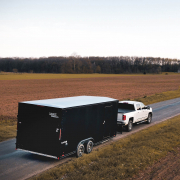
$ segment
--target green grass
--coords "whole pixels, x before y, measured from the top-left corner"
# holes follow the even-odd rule
[[[150,104],[159,102],[172,99],[177,98],[179,98],[180,96],[180,89],[173,91],[169,91],[155,94],[150,96],[146,96],[134,99],[134,100],[142,102],[147,105]]]
[[[8,139],[13,138],[16,136],[17,122],[16,118],[8,117],[6,117],[0,116],[0,142]]]
[[[49,74],[45,73],[47,74],[35,73],[0,73],[0,80],[20,80],[37,79],[59,79],[76,78],[89,78],[104,77],[108,77],[121,76],[123,75],[115,74]],[[130,74],[126,74],[129,76],[130,76]]]
[[[154,162],[163,157],[166,156],[169,151],[175,151],[175,147],[180,146],[180,116],[171,119],[136,133],[125,138],[117,141],[109,145],[97,150],[92,151],[92,153],[88,155],[82,155],[84,156],[78,159],[74,158],[69,162],[51,169],[37,176],[32,178],[37,180],[72,179],[76,180],[103,179],[127,179],[131,177],[148,166],[153,164]]]
[[[1,72],[0,75],[0,80],[20,80],[37,79],[58,79],[75,78],[88,78],[105,77],[109,77],[126,76],[137,76],[142,75],[140,76],[145,76],[147,75],[139,74],[95,74],[97,73],[91,74],[58,74],[36,73],[13,73]],[[167,74],[171,75],[176,74],[176,75],[179,73],[174,73],[172,72]],[[166,73],[163,73],[159,75],[163,75]],[[153,74],[146,74],[149,75],[155,75]]]

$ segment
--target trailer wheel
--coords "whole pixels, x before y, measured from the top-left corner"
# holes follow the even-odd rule
[[[152,120],[152,114],[149,114],[147,120],[147,124],[150,124]]]
[[[83,144],[79,144],[77,148],[77,151],[76,155],[77,157],[81,157],[83,155],[84,151],[84,145]]]
[[[93,142],[90,140],[89,140],[85,147],[85,152],[88,154],[92,151],[93,147]]]
[[[126,128],[127,128],[127,131],[130,132],[132,130],[133,124],[132,120],[129,120],[129,122]]]

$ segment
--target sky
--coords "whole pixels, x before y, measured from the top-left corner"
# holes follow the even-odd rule
[[[91,0],[0,0],[0,57],[32,57],[65,56],[70,56],[74,54],[82,56],[138,56],[151,57],[174,58],[180,59],[180,0]]]

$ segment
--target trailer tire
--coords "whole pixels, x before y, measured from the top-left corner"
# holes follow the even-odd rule
[[[152,120],[152,114],[149,114],[147,120],[147,124],[150,124]]]
[[[92,151],[93,147],[93,142],[90,140],[89,140],[86,145],[85,148],[85,152],[88,154]]]
[[[83,144],[79,144],[77,148],[76,156],[79,157],[81,157],[83,155],[84,151],[84,145]]]
[[[129,133],[132,129],[133,125],[133,121],[131,120],[130,119],[126,128]]]

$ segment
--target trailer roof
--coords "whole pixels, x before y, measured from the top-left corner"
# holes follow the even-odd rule
[[[38,105],[51,107],[62,108],[76,107],[79,106],[87,105],[100,103],[114,101],[118,99],[108,98],[110,97],[89,96],[76,96],[74,97],[67,97],[63,98],[47,99],[42,100],[26,101],[20,103],[22,103]]]

